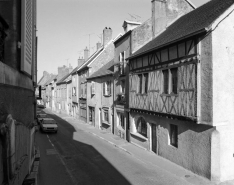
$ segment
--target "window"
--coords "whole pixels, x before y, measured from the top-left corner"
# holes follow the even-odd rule
[[[168,87],[169,79],[169,75],[168,70],[164,70],[162,71],[163,73],[163,92],[164,94],[168,94],[168,89],[169,85]]]
[[[139,83],[138,86],[139,84],[138,89],[138,93],[141,94],[142,90],[142,74],[141,74],[139,76],[138,74],[139,81]]]
[[[124,68],[125,70],[125,51],[124,51],[120,53],[119,58],[120,63],[119,68],[120,66],[120,74],[124,74],[125,72]]]
[[[73,87],[73,94],[71,95],[76,96],[76,87]]]
[[[109,122],[109,114],[108,111],[109,113],[108,109],[103,109],[103,121],[108,122]]]
[[[91,95],[94,95],[95,93],[95,82],[91,82]]]
[[[177,90],[178,78],[178,68],[174,68],[170,70],[171,72],[171,78],[172,80],[171,83],[172,81],[171,85],[172,93],[177,94]]]
[[[178,126],[176,125],[170,124],[170,145],[177,147],[178,147]]]
[[[108,96],[112,95],[111,94],[111,81],[107,81],[103,83],[103,95]]]
[[[163,73],[163,93],[166,94],[177,94],[178,92],[177,88],[178,86],[178,68],[173,68],[171,69],[164,70],[162,71]]]
[[[125,80],[121,80],[120,91],[120,93],[125,93]]]
[[[118,114],[118,118],[119,124],[118,122],[119,126],[121,126],[124,130],[125,128],[125,117],[123,113],[116,113]]]
[[[137,132],[145,137],[147,137],[147,125],[145,121],[142,117],[140,117],[137,122]]]
[[[143,73],[145,74],[139,74],[138,77],[139,78],[138,91],[139,94],[144,94],[148,92],[148,73]]]
[[[144,76],[144,92],[142,93],[147,93],[148,91],[148,73],[146,73],[142,76]]]

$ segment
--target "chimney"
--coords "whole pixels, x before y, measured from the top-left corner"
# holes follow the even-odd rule
[[[166,28],[167,23],[166,6],[167,2],[164,0],[152,0],[152,26],[153,38],[159,33]]]
[[[99,41],[97,44],[96,42],[97,49],[98,51],[101,47],[101,43]]]
[[[86,61],[89,57],[89,51],[87,47],[84,49],[84,60]]]
[[[186,1],[174,0],[152,0],[152,28],[153,38],[166,29],[167,26],[183,15],[184,15],[195,9],[194,5]]]
[[[112,30],[113,29],[109,28],[106,27],[103,31],[103,46],[105,47],[108,42],[112,39]]]
[[[125,20],[122,26],[125,32],[125,33],[129,31],[130,30],[132,30],[138,26],[142,24],[140,22],[136,22]]]
[[[78,61],[78,67],[82,65],[85,61],[83,58],[79,58]]]

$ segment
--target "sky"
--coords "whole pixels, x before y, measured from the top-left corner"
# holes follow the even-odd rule
[[[57,75],[58,67],[71,65],[74,69],[77,65],[77,61],[79,57],[83,57],[83,51],[86,47],[90,49],[90,54],[96,51],[96,43],[101,41],[101,36],[104,28],[107,27],[112,29],[112,37],[115,38],[120,33],[124,33],[122,26],[124,20],[128,20],[144,22],[151,17],[151,0],[37,0],[37,20],[38,52],[38,82],[43,75],[43,70]],[[189,0],[197,7],[209,1],[207,0]]]

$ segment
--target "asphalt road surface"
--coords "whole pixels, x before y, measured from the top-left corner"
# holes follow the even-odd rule
[[[53,118],[57,121],[59,129],[57,134],[51,133],[41,133],[39,130],[36,134],[36,144],[39,146],[41,155],[38,178],[38,184],[41,185],[87,185],[128,185],[132,184],[136,185],[161,184],[165,185],[170,184],[181,184],[178,182],[173,182],[173,179],[163,176],[160,172],[160,175],[154,167],[146,164],[125,152],[90,134],[81,129],[75,130],[75,128],[67,122],[59,117],[49,112],[49,116]]]

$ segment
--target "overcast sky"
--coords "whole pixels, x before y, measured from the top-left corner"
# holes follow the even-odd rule
[[[91,55],[96,49],[96,42],[101,41],[100,36],[104,28],[109,26],[113,31],[112,35],[114,39],[119,33],[124,33],[122,26],[124,20],[137,20],[143,22],[151,17],[151,0],[37,0],[37,25],[38,33],[37,31],[38,39],[38,81],[42,77],[43,71],[48,71],[46,72],[57,74],[57,69],[59,66],[71,64],[74,69],[77,65],[77,59],[82,56],[83,58],[83,50],[90,45]],[[209,0],[189,0],[197,7],[207,2]]]

